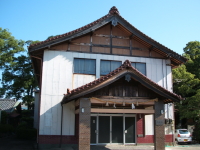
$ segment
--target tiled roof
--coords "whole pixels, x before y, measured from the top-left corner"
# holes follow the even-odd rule
[[[90,27],[95,25],[96,24],[109,17],[115,14],[119,15],[119,11],[118,10],[114,5],[110,10],[108,14],[95,21],[93,21],[93,22],[82,27],[72,31],[68,32],[67,33],[56,36],[41,42],[30,45],[29,47],[31,47],[45,43],[50,42],[48,41],[53,41],[53,40],[61,38],[67,36],[71,35],[86,29]]]
[[[107,75],[95,80],[94,81],[77,88],[70,91],[70,89],[67,89],[67,94],[64,94],[64,99],[63,97],[62,103],[66,103],[69,99],[70,100],[76,95],[92,88],[96,87],[100,84],[107,81],[108,80],[114,76],[125,70],[128,70],[133,73],[145,83],[146,83],[152,87],[153,87],[158,90],[164,93],[165,93],[171,97],[178,100],[182,99],[181,96],[178,95],[174,93],[169,91],[156,83],[148,78],[132,66],[130,61],[128,60],[126,60],[121,66],[108,74]]]
[[[62,39],[60,38],[66,37],[72,35],[73,35],[87,29],[97,24],[106,19],[115,15],[120,17],[123,20],[130,25],[133,30],[134,28],[135,33],[138,35],[140,35],[149,41],[153,43],[159,47],[166,49],[168,51],[168,55],[170,54],[171,57],[178,56],[179,58],[183,56],[181,56],[177,53],[173,51],[156,41],[149,37],[133,26],[126,20],[121,16],[120,15],[118,10],[114,5],[110,10],[108,14],[93,22],[82,27],[67,33],[56,36],[41,42],[34,44],[30,45],[29,48],[31,48],[35,46],[41,45],[52,41]],[[183,57],[183,60],[186,61],[187,61],[187,59]]]
[[[0,110],[2,111],[11,112],[15,109],[14,108],[18,106],[20,102],[17,101],[17,103],[15,100],[11,99],[0,99]]]

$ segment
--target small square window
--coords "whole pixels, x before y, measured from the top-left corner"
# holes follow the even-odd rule
[[[131,63],[134,68],[135,68],[143,74],[146,75],[146,63],[141,63],[133,62]]]
[[[86,59],[74,58],[74,73],[83,74],[96,74],[96,60],[92,59]]]
[[[101,65],[100,74],[102,75],[106,75],[113,71],[114,70],[121,66],[122,62],[120,61],[115,61],[105,60],[101,60]]]

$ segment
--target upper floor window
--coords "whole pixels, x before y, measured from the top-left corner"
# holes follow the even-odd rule
[[[120,61],[115,61],[105,60],[101,60],[101,64],[99,65],[101,65],[100,70],[100,75],[106,75],[110,73],[112,71],[116,69],[121,66],[122,62]]]
[[[131,63],[134,68],[135,68],[143,74],[146,75],[146,63],[140,63],[135,62]]]
[[[85,74],[96,74],[96,60],[92,59],[86,59],[74,58],[74,73]]]

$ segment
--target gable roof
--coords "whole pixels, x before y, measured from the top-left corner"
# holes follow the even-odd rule
[[[164,101],[166,103],[171,102],[175,102],[180,100],[181,98],[182,100],[181,96],[177,95],[176,94],[169,91],[156,83],[148,78],[132,66],[130,61],[128,60],[126,60],[121,66],[108,74],[107,75],[95,80],[94,81],[77,88],[70,91],[70,89],[67,89],[67,94],[65,94],[63,98],[61,103],[63,104],[69,102],[78,98],[84,95],[91,93],[104,87],[112,83],[121,78],[127,74],[128,74],[137,81],[141,83],[144,86],[148,88],[158,94],[166,98]]]
[[[158,51],[167,57],[173,60],[177,66],[178,65],[184,63],[188,60],[175,52],[156,41],[146,35],[133,26],[127,21],[122,17],[120,16],[119,12],[116,7],[113,6],[110,10],[108,14],[93,22],[82,27],[67,33],[56,36],[46,40],[29,46],[29,52],[32,52],[51,47],[53,45],[61,43],[86,34],[91,32],[111,22],[113,24],[111,25],[117,26],[115,25],[120,24],[133,34],[132,35],[143,41],[149,45],[151,45],[151,49],[155,49],[155,51]]]
[[[11,99],[0,99],[0,109],[1,111],[5,111],[9,113],[10,113],[21,103],[18,101],[16,102],[15,100]]]

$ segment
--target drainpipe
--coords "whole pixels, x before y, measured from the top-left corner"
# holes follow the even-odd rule
[[[173,134],[172,141],[173,139],[172,143],[173,141],[173,146],[175,146],[175,135],[174,137],[175,131],[175,112],[174,103],[172,103],[173,109],[173,120],[172,124],[173,122],[172,126],[173,124],[172,129],[172,136]]]
[[[40,113],[41,99],[41,94],[42,80],[42,73],[43,63],[42,65],[43,61],[42,58],[41,58],[34,56],[30,55],[30,54],[29,52],[29,56],[33,58],[39,59],[41,63],[41,67],[39,77],[40,75],[40,80],[39,87],[40,85],[39,95],[38,110],[38,122],[37,137],[37,150],[39,147],[39,131],[40,117]],[[34,69],[34,66],[33,67]]]
[[[63,104],[61,104],[61,132],[60,130],[61,133],[60,134],[61,138],[60,136],[60,141],[59,148],[61,148],[62,142],[62,131],[63,117]]]

